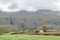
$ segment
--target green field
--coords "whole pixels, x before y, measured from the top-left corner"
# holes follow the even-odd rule
[[[0,40],[60,40],[60,37],[54,36],[44,36],[32,35],[0,35]]]

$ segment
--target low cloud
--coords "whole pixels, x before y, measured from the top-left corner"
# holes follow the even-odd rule
[[[60,0],[0,0],[0,10],[5,11],[12,12],[21,10],[34,11],[38,10],[39,9],[47,9],[56,11],[60,11]]]

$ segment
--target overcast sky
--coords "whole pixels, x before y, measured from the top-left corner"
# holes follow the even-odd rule
[[[5,11],[12,12],[21,10],[34,11],[38,10],[39,9],[47,9],[56,11],[60,11],[60,0],[0,0],[0,10]]]

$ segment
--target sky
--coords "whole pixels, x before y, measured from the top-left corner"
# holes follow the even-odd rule
[[[39,9],[47,9],[55,11],[60,11],[60,0],[0,0],[0,10],[3,11],[10,12],[14,12],[22,10],[33,11],[35,11]]]

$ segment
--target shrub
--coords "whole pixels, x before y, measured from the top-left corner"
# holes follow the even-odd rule
[[[39,30],[34,30],[35,33],[39,33]]]
[[[45,33],[46,32],[47,26],[48,25],[44,24],[42,25],[42,29]]]

